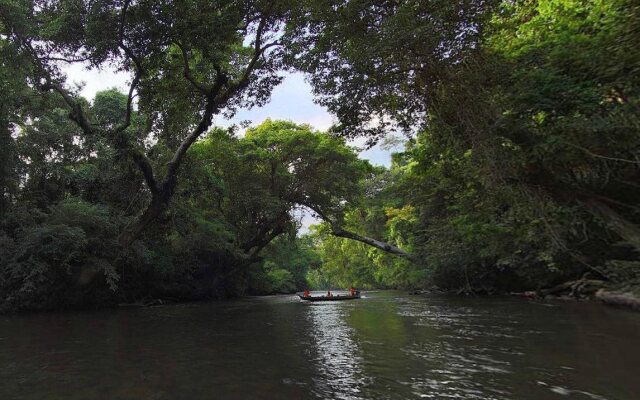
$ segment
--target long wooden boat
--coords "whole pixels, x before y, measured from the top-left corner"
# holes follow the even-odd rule
[[[326,296],[305,296],[301,294],[297,294],[302,301],[303,300],[314,302],[323,301],[333,301],[350,300],[357,299],[361,298],[360,293],[355,294],[357,295],[335,295],[330,297]]]

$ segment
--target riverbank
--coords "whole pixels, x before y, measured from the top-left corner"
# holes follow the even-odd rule
[[[500,298],[505,296],[523,298],[540,301],[565,301],[597,303],[608,306],[632,310],[640,312],[640,290],[636,287],[617,287],[608,286],[597,280],[583,279],[564,283],[551,288],[534,291],[498,293],[487,293],[475,291],[447,290],[436,287],[409,290],[396,289],[413,296],[430,295],[444,295],[456,298],[476,297],[489,299],[494,298]],[[131,302],[105,304],[97,307],[74,307],[57,310],[1,310],[0,315],[42,313],[55,313],[59,311],[88,310],[98,310],[140,308],[197,303],[222,302],[238,299],[249,298],[266,298],[281,295],[293,295],[298,292],[289,293],[247,294],[237,296],[192,298],[158,297],[150,297]],[[362,293],[389,289],[373,289]]]
[[[617,286],[611,286],[603,281],[584,278],[582,279],[563,283],[550,288],[532,291],[516,292],[510,292],[506,295],[534,300],[578,301],[599,303],[604,305],[628,309],[636,311],[640,311],[640,288],[632,286],[623,287]],[[442,294],[451,294],[461,296],[468,296],[473,295],[483,297],[491,297],[495,295],[479,294],[474,292],[448,291],[437,288],[431,288],[429,289],[420,289],[409,291],[409,295]]]
[[[586,274],[582,279],[566,282],[551,288],[512,294],[518,296],[532,298],[538,298],[571,301],[571,300],[582,301],[592,301],[601,303],[607,305],[631,309],[636,311],[640,311],[640,288],[632,286],[616,286],[601,280],[591,279]]]

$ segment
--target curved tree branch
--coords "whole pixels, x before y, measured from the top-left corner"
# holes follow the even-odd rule
[[[131,49],[131,48],[125,45],[124,36],[124,31],[126,20],[126,13],[131,0],[126,0],[123,6],[120,19],[119,34],[119,46],[131,60],[135,67],[135,73],[129,88],[127,99],[127,104],[126,108],[125,121],[114,130],[119,133],[125,131],[130,126],[133,109],[133,103],[134,93],[139,83],[143,73],[144,72],[141,60],[135,54]]]
[[[336,222],[332,220],[316,206],[307,204],[303,204],[313,211],[324,221],[329,224],[331,231],[330,233],[335,236],[357,241],[379,249],[390,254],[405,258],[413,262],[417,262],[418,260],[416,256],[392,244],[375,239],[349,231],[343,228]]]
[[[22,46],[29,55],[34,65],[38,70],[45,82],[39,89],[43,91],[49,91],[51,90],[59,94],[70,110],[69,118],[73,121],[81,128],[85,135],[89,136],[99,134],[109,140],[115,148],[127,152],[141,171],[149,189],[154,197],[159,191],[151,163],[144,153],[131,146],[123,131],[129,126],[131,120],[133,92],[141,77],[139,68],[130,87],[127,104],[127,112],[124,123],[116,128],[111,132],[105,132],[100,128],[93,125],[90,121],[80,102],[77,101],[72,94],[59,83],[55,82],[51,74],[44,66],[40,58],[35,50],[27,40],[21,40]]]
[[[39,89],[46,91],[53,90],[60,95],[70,110],[70,118],[88,135],[99,134],[109,140],[112,146],[127,153],[140,170],[151,193],[151,202],[132,227],[122,234],[121,243],[128,245],[168,207],[176,185],[179,168],[189,148],[212,124],[213,116],[251,83],[251,75],[262,66],[260,59],[269,48],[280,44],[275,42],[264,45],[264,34],[269,28],[269,10],[254,19],[258,22],[252,56],[246,66],[240,72],[235,80],[230,81],[230,74],[218,65],[212,66],[216,71],[215,80],[211,86],[199,82],[193,75],[188,62],[188,48],[177,43],[182,52],[184,76],[205,98],[204,108],[201,112],[198,124],[179,145],[168,164],[166,173],[160,182],[155,175],[150,161],[142,150],[131,141],[127,134],[127,128],[131,125],[135,97],[138,86],[145,75],[143,60],[132,48],[127,38],[127,14],[132,0],[125,0],[120,9],[117,47],[122,51],[121,56],[126,58],[125,62],[133,71],[134,75],[128,90],[126,112],[123,122],[114,128],[107,129],[93,124],[82,106],[72,93],[64,87],[64,81],[57,79],[52,69],[44,63],[46,58],[32,46],[29,38],[17,36],[20,44],[25,48],[37,70],[36,81],[40,78],[44,83]]]
[[[398,247],[388,243],[364,236],[344,229],[336,226],[332,226],[331,234],[335,236],[358,241],[393,255],[405,258],[411,261],[418,261],[414,254],[409,253]]]
[[[207,95],[212,91],[209,89],[204,85],[198,82],[193,76],[189,65],[189,61],[188,54],[186,49],[183,45],[176,41],[176,45],[178,46],[181,51],[183,63],[183,74],[185,78],[195,88],[202,94]],[[218,75],[221,72],[218,70]]]

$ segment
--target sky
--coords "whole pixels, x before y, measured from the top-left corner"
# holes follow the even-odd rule
[[[325,108],[313,102],[313,96],[310,84],[305,81],[303,74],[299,73],[287,73],[282,83],[274,89],[269,103],[261,107],[256,107],[249,110],[244,109],[239,111],[235,117],[230,120],[220,117],[214,120],[214,124],[225,127],[249,120],[253,126],[259,124],[267,118],[290,120],[297,123],[306,123],[319,130],[327,130],[336,119]],[[129,78],[128,74],[107,69],[86,69],[82,64],[73,64],[65,69],[70,84],[83,84],[80,94],[92,101],[96,92],[115,87],[126,93],[128,89],[127,82]],[[372,164],[390,166],[390,151],[381,149],[378,145],[370,149],[360,152],[360,157],[369,160]],[[352,146],[363,147],[364,139],[351,142]]]

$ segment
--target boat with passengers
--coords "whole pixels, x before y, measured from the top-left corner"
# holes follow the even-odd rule
[[[328,291],[326,295],[318,296],[312,296],[310,292],[306,290],[302,293],[297,293],[298,297],[302,300],[313,302],[326,301],[341,301],[346,300],[361,299],[360,291],[354,288],[350,288],[348,294],[341,294],[335,295]]]

